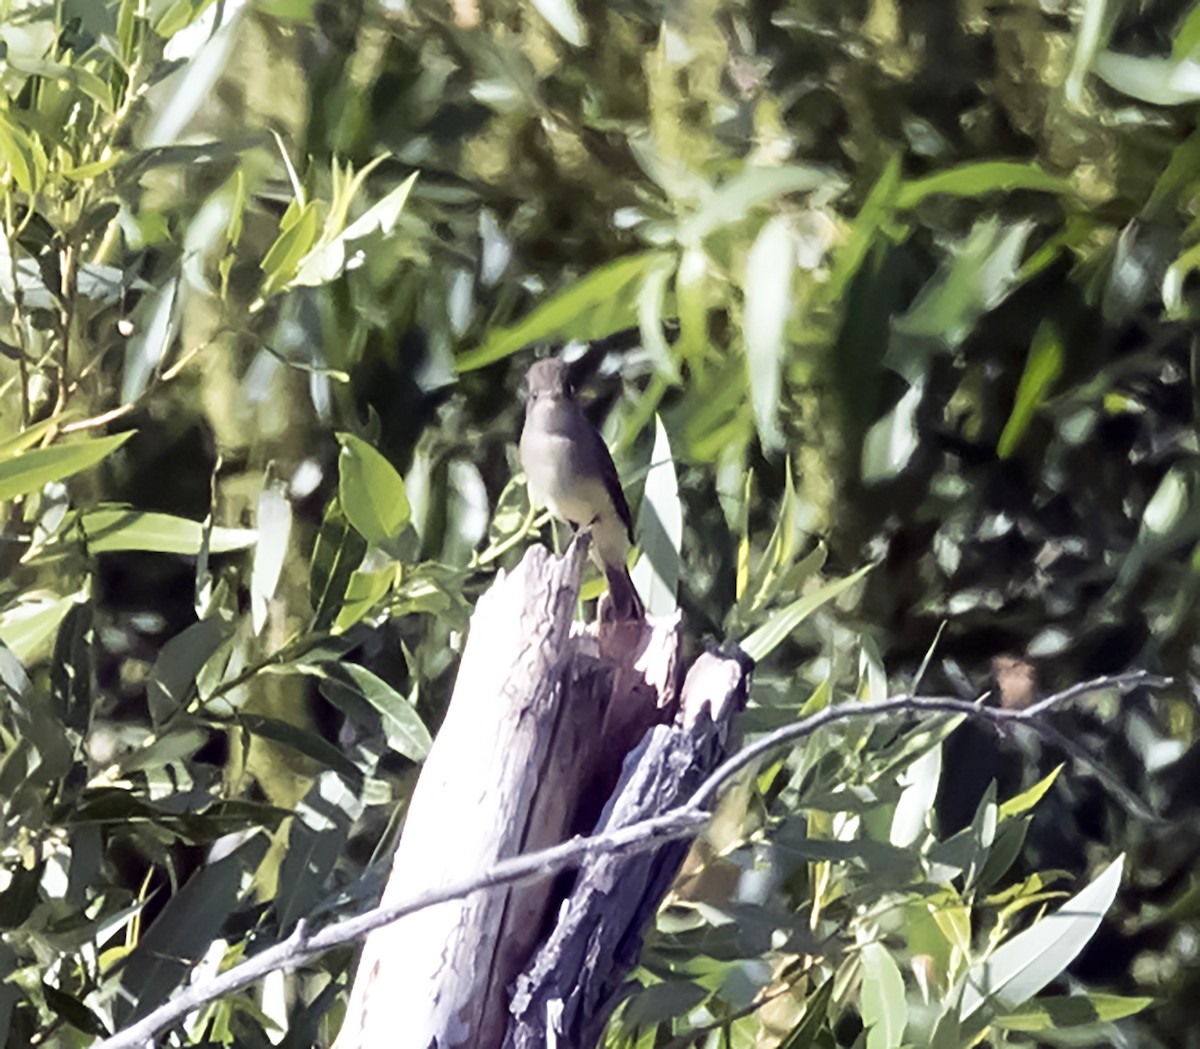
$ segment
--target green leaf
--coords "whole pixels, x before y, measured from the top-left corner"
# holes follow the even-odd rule
[[[318,204],[314,201],[299,208],[293,221],[288,225],[288,214],[281,223],[281,231],[261,263],[264,279],[261,298],[265,300],[288,284],[296,274],[299,263],[312,248],[317,235]]]
[[[823,189],[838,192],[844,187],[844,181],[829,169],[806,165],[762,166],[752,163],[716,188],[697,212],[680,226],[678,240],[686,248],[694,247],[716,230],[742,222],[754,209],[788,194]]]
[[[900,210],[908,210],[916,207],[931,196],[944,195],[963,197],[976,197],[998,192],[1028,190],[1066,194],[1073,191],[1069,181],[1048,174],[1035,164],[1001,161],[964,164],[922,179],[907,182],[900,188],[896,198],[896,207]]]
[[[744,283],[744,333],[752,403],[760,439],[766,451],[773,451],[782,447],[783,439],[778,422],[778,409],[785,352],[785,331],[793,309],[792,285],[796,268],[796,256],[794,238],[786,218],[776,215],[768,220],[756,238],[748,254]]]
[[[826,302],[841,303],[850,282],[862,266],[886,219],[892,215],[901,184],[901,159],[899,154],[893,153],[851,225],[847,238],[834,252],[830,279],[821,292]]]
[[[702,361],[709,353],[708,315],[710,303],[710,262],[703,248],[690,245],[681,254],[675,276],[675,291],[679,328],[679,335],[676,342],[676,351],[685,361],[694,362]],[[739,382],[736,388],[740,407],[743,383]]]
[[[631,294],[633,285],[666,257],[661,252],[648,252],[618,259],[597,269],[535,308],[524,320],[513,326],[494,330],[482,345],[458,357],[455,363],[456,371],[463,372],[478,369],[503,359],[532,343],[553,337],[599,338],[630,324],[635,318],[635,295]]]
[[[58,630],[50,669],[51,687],[56,717],[67,727],[83,735],[87,733],[91,715],[95,672],[93,649],[95,635],[93,609],[90,603],[81,602],[70,607]]]
[[[928,856],[931,866],[931,881],[948,881],[962,873],[964,877],[964,886],[969,889],[975,882],[994,842],[998,818],[995,799],[996,785],[992,780],[980,801],[971,824],[948,839],[938,843],[929,850]]]
[[[64,421],[65,415],[56,415],[28,427],[17,432],[10,437],[0,442],[0,463],[24,451],[41,440],[48,433]]]
[[[1053,784],[1065,765],[1060,764],[1047,775],[1025,791],[1003,803],[999,810],[999,816],[1002,821],[1021,815],[1033,808],[1044,796]]]
[[[83,513],[79,522],[90,553],[95,554],[127,551],[155,552],[196,556],[200,553],[204,537],[204,525],[200,522],[163,513],[116,508],[104,508]],[[209,535],[209,553],[225,553],[248,548],[257,543],[258,533],[252,529],[213,527]]]
[[[55,635],[63,619],[74,605],[86,599],[87,594],[79,593],[63,597],[56,594],[43,591],[34,591],[25,594],[15,603],[0,612],[0,641],[6,646],[24,663],[29,663],[41,653],[43,645]]]
[[[412,515],[402,478],[388,460],[367,442],[349,433],[338,433],[337,437],[341,446],[339,458],[339,499],[346,516],[357,531],[371,543],[380,544],[397,537]]]
[[[0,112],[0,174],[6,169],[19,189],[26,194],[33,195],[38,191],[42,174],[40,170],[32,140],[23,129],[11,123]]]
[[[240,725],[255,735],[287,747],[323,766],[333,770],[353,784],[360,784],[364,775],[357,765],[338,747],[317,733],[278,718],[241,711],[234,720],[214,719],[217,723],[232,728]]]
[[[1055,325],[1049,321],[1043,321],[1035,333],[1026,364],[1019,383],[1013,407],[997,445],[997,454],[1002,459],[1010,458],[1027,429],[1037,409],[1044,403],[1047,393],[1063,371],[1063,348],[1061,338]]]
[[[939,744],[931,748],[901,771],[897,780],[903,791],[894,811],[889,832],[889,842],[898,847],[912,847],[926,831],[933,810],[942,769],[942,750]]]
[[[796,552],[796,517],[797,503],[793,480],[793,467],[790,457],[785,465],[785,489],[780,501],[779,509],[775,516],[775,525],[765,551],[748,583],[746,595],[749,599],[748,611],[752,613],[766,607],[779,591],[782,582],[794,564]],[[819,546],[814,552],[817,556],[816,562],[824,562],[824,550]]]
[[[310,569],[310,591],[314,614],[314,631],[328,630],[337,618],[352,577],[369,548],[366,540],[351,525],[338,500],[334,498],[328,506],[314,546]]]
[[[0,462],[0,503],[38,490],[48,483],[58,481],[95,465],[130,439],[136,431],[131,431],[112,436],[61,444],[19,452]]]
[[[303,258],[293,279],[289,282],[291,286],[313,286],[331,282],[353,263],[347,256],[347,245],[374,232],[390,234],[395,227],[417,178],[414,172],[398,187],[389,193],[327,243],[317,246]]]
[[[153,27],[155,32],[164,39],[168,39],[193,22],[197,16],[198,11],[193,6],[192,0],[177,0],[156,20]]]
[[[807,998],[804,1004],[804,1012],[801,1021],[792,1031],[778,1049],[813,1049],[818,1035],[826,1026],[828,1022],[827,1014],[834,987],[834,977],[830,976],[822,986]]]
[[[532,0],[533,5],[538,12],[565,41],[575,47],[584,47],[587,42],[586,26],[581,19],[574,0]]]
[[[288,832],[287,849],[280,867],[278,891],[274,902],[281,928],[289,930],[298,919],[305,918],[328,892],[329,875],[342,857],[352,824],[361,816],[364,806],[360,798],[348,788],[344,780],[331,771],[322,773],[296,808],[295,817]]]
[[[282,20],[311,22],[316,0],[261,0],[256,6],[256,10],[265,15]]]
[[[356,571],[352,574],[345,592],[341,607],[333,624],[333,630],[338,633],[347,631],[380,603],[397,582],[396,565],[388,565],[374,571]]]
[[[147,702],[155,723],[161,723],[184,708],[196,688],[196,678],[204,666],[231,633],[230,623],[214,617],[190,625],[163,645],[147,684]]]
[[[1020,266],[1021,256],[1034,227],[1030,221],[1006,224],[995,218],[987,218],[978,222],[941,265],[938,272],[923,288],[911,308],[893,323],[896,331],[910,337],[919,337],[949,348],[957,347],[969,334],[980,317],[1003,301],[1024,279]],[[914,385],[924,380],[924,368],[905,375],[905,360],[894,359],[895,367]],[[889,358],[895,358],[897,349],[889,347]]]
[[[84,1033],[101,1038],[107,1037],[111,1033],[103,1022],[90,1008],[77,998],[44,981],[41,987],[47,1006],[62,1019]]]
[[[763,659],[812,613],[854,585],[874,566],[867,565],[847,577],[824,585],[811,593],[801,597],[791,604],[773,615],[769,620],[740,643],[742,649],[757,662]]]
[[[243,896],[246,875],[260,864],[268,846],[267,836],[258,832],[222,858],[209,862],[190,877],[180,890],[169,898],[153,923],[127,957],[121,969],[121,991],[113,999],[114,1023],[119,1029],[164,1002],[188,975],[217,936]]]
[[[1110,51],[1103,51],[1096,55],[1092,67],[1093,72],[1115,90],[1138,100],[1156,105],[1169,106],[1188,104],[1200,99],[1200,64],[1190,57],[1182,59],[1134,56]]]
[[[182,310],[183,288],[187,286],[174,277],[158,286],[143,299],[138,308],[136,332],[126,345],[121,394],[122,403],[132,403],[142,396],[150,379],[160,366],[178,331]]]
[[[1052,996],[1035,999],[1024,1008],[996,1018],[993,1024],[1006,1030],[1032,1033],[1074,1027],[1097,1022],[1110,1022],[1136,1014],[1154,1003],[1154,999],[1093,993],[1068,996]]]
[[[660,418],[655,416],[655,440],[636,529],[642,554],[634,568],[632,576],[648,612],[654,615],[669,615],[675,611],[681,566],[681,549],[683,530],[683,512],[678,490],[678,482],[668,436]]]
[[[1192,470],[1190,465],[1184,468],[1177,464],[1167,470],[1143,512],[1140,533],[1141,537],[1162,537],[1170,534],[1183,518],[1190,505],[1189,480]]]
[[[862,948],[863,983],[861,996],[863,1020],[867,1035],[867,1049],[897,1049],[901,1045],[908,1016],[903,979],[895,960],[881,944],[872,942]]]
[[[978,885],[980,889],[987,890],[996,884],[1008,871],[1021,853],[1032,817],[1023,817],[1000,823],[993,844],[984,861],[979,874]]]
[[[971,968],[964,991],[960,1016],[964,1021],[973,1017],[979,1030],[998,1013],[1010,1013],[1061,974],[1090,940],[1113,901],[1120,884],[1124,856],[1112,863],[1087,886],[1056,911],[1004,943],[986,959]]]
[[[639,331],[643,345],[652,358],[657,372],[663,379],[675,383],[679,382],[679,371],[670,347],[663,333],[663,320],[666,307],[668,286],[674,267],[671,257],[663,256],[645,275],[637,295],[637,311]]]
[[[348,691],[350,700],[363,700],[380,715],[389,746],[414,762],[423,761],[433,743],[430,734],[411,703],[388,684],[365,668],[352,663],[328,663],[319,665],[298,668],[322,678],[322,690],[330,700],[345,709],[344,703]]]
[[[711,996],[711,991],[690,980],[680,979],[670,979],[649,985],[632,995],[624,1011],[623,1022],[639,1028],[663,1023],[691,1012]]]

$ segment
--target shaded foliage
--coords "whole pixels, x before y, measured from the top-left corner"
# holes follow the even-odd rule
[[[153,1006],[188,974],[278,939],[297,921],[364,905],[377,891],[404,802],[445,702],[470,604],[496,568],[515,561],[530,523],[511,445],[519,424],[518,381],[535,345],[573,353],[635,501],[643,547],[699,632],[745,641],[762,658],[746,732],[911,682],[931,650],[924,686],[1026,704],[1032,691],[1138,665],[1172,674],[1175,689],[1076,711],[1050,741],[937,725],[853,725],[821,732],[735,791],[662,912],[634,994],[611,1026],[610,1044],[959,1045],[973,1038],[1109,1040],[1113,1021],[1149,1044],[1178,1044],[1187,1028],[1195,916],[1195,662],[1200,524],[1196,509],[1196,56],[1200,17],[1188,4],[908,2],[493,3],[67,1],[0,5],[6,101],[0,109],[0,500],[0,751],[1,1041],[81,1043]],[[286,995],[250,992],[206,1009],[174,1040],[256,1044],[272,1026],[297,1044],[330,1040],[350,962],[337,956],[288,979]],[[1018,956],[1032,961],[1020,995],[970,998],[963,981]],[[1070,894],[1098,916],[1031,920]],[[1055,947],[1054,919],[1093,944],[1080,955]]]

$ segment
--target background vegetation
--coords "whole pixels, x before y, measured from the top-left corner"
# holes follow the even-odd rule
[[[0,501],[0,934],[0,1044],[84,1045],[151,1008],[184,980],[374,898],[421,758],[443,711],[472,600],[523,549],[524,489],[514,478],[520,377],[539,346],[575,353],[660,569],[678,576],[691,639],[755,637],[763,658],[744,728],[749,736],[826,705],[903,690],[925,663],[924,689],[973,696],[995,677],[996,701],[1025,704],[1035,682],[1048,689],[1134,666],[1171,674],[1174,687],[1057,715],[1058,738],[996,735],[954,722],[858,724],[826,729],[734,792],[662,912],[634,992],[610,1025],[611,1046],[798,1046],[1005,1043],[1193,1045],[1200,931],[1196,608],[1200,570],[1196,266],[1200,265],[1200,10],[1182,1],[688,0],[684,3],[484,0],[0,0]],[[333,953],[318,965],[199,1011],[169,1044],[326,1045],[340,1022],[352,957]],[[967,972],[989,974],[995,993],[962,992]],[[1065,917],[1036,920],[1075,893]]]

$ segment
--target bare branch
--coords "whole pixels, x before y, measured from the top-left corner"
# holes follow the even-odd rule
[[[721,787],[748,766],[781,747],[808,736],[824,726],[847,719],[900,713],[965,715],[998,724],[1020,723],[1036,731],[1043,729],[1038,716],[1070,700],[1112,688],[1124,693],[1136,687],[1163,688],[1171,680],[1140,671],[1091,679],[1047,697],[1025,709],[1003,709],[950,697],[916,697],[905,694],[878,701],[842,703],[776,730],[744,748],[720,765],[683,804],[662,814],[610,832],[583,838],[577,837],[559,845],[503,860],[480,874],[338,921],[312,934],[302,922],[288,938],[207,981],[186,988],[140,1020],[96,1045],[95,1049],[140,1049],[152,1046],[156,1034],[173,1025],[204,1004],[255,983],[272,971],[293,969],[327,951],[360,940],[370,932],[417,911],[466,896],[480,890],[535,882],[603,855],[656,849],[666,842],[694,837],[708,821],[709,811]]]

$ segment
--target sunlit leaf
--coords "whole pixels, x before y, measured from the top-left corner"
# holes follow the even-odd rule
[[[80,516],[80,526],[89,551],[94,554],[127,551],[157,552],[195,556],[199,554],[204,540],[204,525],[200,522],[159,512],[146,512],[122,508],[102,508],[86,512]],[[217,527],[211,529],[208,538],[209,553],[225,553],[249,548],[257,542],[258,532],[252,529]]]
[[[352,526],[335,499],[328,507],[314,547],[310,570],[310,590],[314,613],[314,630],[327,630],[336,618],[353,574],[360,564],[367,551],[367,542]]]
[[[884,222],[894,209],[901,184],[901,157],[893,153],[851,225],[847,239],[834,250],[832,270],[828,283],[823,289],[826,297],[832,302],[841,302],[843,294],[862,265]]]
[[[769,620],[740,643],[743,650],[754,660],[761,661],[802,622],[815,611],[857,583],[874,565],[867,565],[850,575],[840,580],[829,583],[802,597],[772,616]]]
[[[422,761],[426,756],[432,743],[430,734],[411,703],[383,680],[363,667],[347,662],[323,664],[308,671],[322,678],[322,690],[332,700],[340,704],[348,697],[364,701],[380,716],[389,746],[412,761]]]
[[[1092,67],[1093,71],[1111,87],[1124,94],[1142,101],[1157,105],[1172,106],[1191,103],[1200,98],[1200,63],[1192,58],[1165,58],[1137,56],[1110,51],[1102,51],[1095,56]]]
[[[24,451],[0,461],[0,503],[36,491],[46,484],[64,479],[98,463],[130,439],[135,431],[130,431],[107,437],[82,440]]]
[[[456,358],[455,367],[460,372],[472,371],[498,361],[535,342],[554,337],[598,338],[636,321],[635,297],[629,292],[635,282],[660,263],[664,256],[658,252],[648,252],[619,259],[604,265],[536,307],[524,320],[511,327],[493,330],[482,345]]]
[[[1082,107],[1084,102],[1083,89],[1086,78],[1101,44],[1109,0],[1084,0],[1076,33],[1075,48],[1070,67],[1064,85],[1064,94],[1069,102],[1077,108]]]
[[[1063,348],[1061,338],[1055,326],[1047,320],[1038,327],[1020,380],[1012,410],[997,445],[997,454],[1002,459],[1011,457],[1028,427],[1035,413],[1044,401],[1049,390],[1063,371]]]
[[[268,604],[274,595],[287,554],[292,522],[291,506],[280,484],[267,483],[259,496],[255,520],[257,537],[251,571],[250,590],[252,626],[257,635],[266,624]]]
[[[972,967],[963,995],[961,1013],[962,1019],[975,1018],[977,1022],[985,1022],[999,1012],[1010,1013],[1060,975],[1092,937],[1115,898],[1123,869],[1123,857],[1119,857],[1087,886],[1057,910],[1001,945],[987,959]]]
[[[1006,1030],[1033,1033],[1061,1030],[1099,1022],[1110,1022],[1137,1014],[1153,1004],[1154,999],[1093,993],[1068,996],[1057,996],[1035,999],[1024,1008],[996,1018],[993,1024]]]
[[[680,227],[679,240],[686,247],[696,246],[716,229],[742,221],[753,209],[791,193],[799,193],[822,189],[832,192],[839,192],[845,186],[841,177],[831,170],[807,165],[762,166],[751,164],[713,190],[697,212]]]
[[[135,402],[145,390],[148,382],[164,358],[177,332],[177,321],[180,311],[179,281],[171,278],[152,291],[139,305],[135,333],[126,346],[121,395],[123,403]]]
[[[339,432],[338,437],[341,448],[339,459],[339,502],[349,521],[362,536],[372,543],[382,543],[396,537],[412,517],[402,478],[388,460],[367,442],[352,434]]]
[[[20,599],[0,612],[0,641],[20,660],[27,663],[39,654],[56,633],[63,619],[74,605],[86,599],[87,594],[79,593],[63,596],[50,592],[37,590],[24,593]]]
[[[786,464],[784,480],[785,484],[778,509],[774,515],[775,523],[770,540],[750,579],[746,592],[750,595],[749,611],[754,612],[765,608],[778,592],[783,580],[793,565],[796,553],[797,527],[796,520],[797,502],[793,480],[793,467],[790,458]]]
[[[795,242],[786,218],[775,216],[765,224],[752,245],[747,260],[744,284],[744,332],[752,403],[761,442],[767,451],[779,449],[783,440],[777,419],[785,346],[785,332],[792,310],[792,285],[795,269]]]
[[[902,210],[914,208],[931,196],[940,195],[976,197],[992,193],[1026,190],[1065,194],[1073,191],[1069,181],[1049,174],[1036,165],[1004,161],[965,163],[924,178],[904,183],[896,196],[896,207]]]
[[[289,224],[281,223],[280,233],[261,263],[264,278],[262,298],[266,299],[287,285],[295,277],[298,265],[312,247],[317,236],[318,214],[317,201],[298,208]],[[284,215],[286,223],[289,215]]]
[[[916,421],[925,386],[924,379],[917,379],[890,410],[873,424],[864,436],[861,455],[860,475],[864,484],[875,484],[894,478],[907,467],[920,442]]]
[[[294,286],[310,286],[328,283],[348,268],[353,268],[354,260],[349,254],[348,245],[375,232],[390,234],[403,210],[417,177],[415,172],[327,243],[320,245],[306,255],[300,262],[296,273],[289,283]]]
[[[661,419],[655,416],[655,440],[636,529],[642,554],[632,572],[632,577],[648,612],[655,615],[668,615],[675,610],[681,565],[681,548],[683,533],[683,511],[678,492],[678,483],[669,440]]]
[[[1024,814],[1034,807],[1045,795],[1056,780],[1065,765],[1059,764],[1051,772],[1029,788],[1000,805],[999,815],[1001,820],[1009,819]]]
[[[573,0],[531,0],[534,7],[566,42],[576,47],[583,47],[587,41],[586,26],[582,20]]]
[[[902,1042],[908,1014],[903,981],[899,968],[889,952],[881,944],[872,942],[863,946],[861,956],[863,975],[862,1000],[862,1016],[867,1036],[867,1049],[898,1049]]]

